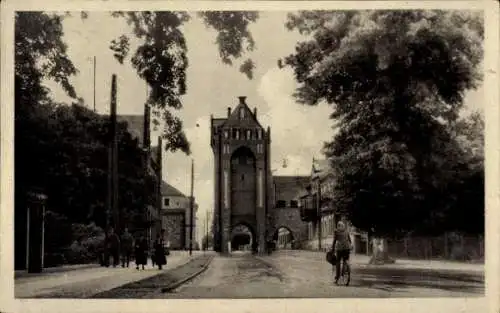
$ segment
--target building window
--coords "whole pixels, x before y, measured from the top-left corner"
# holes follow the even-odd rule
[[[291,200],[290,203],[290,207],[293,208],[297,208],[298,206],[298,201],[296,200]]]
[[[224,134],[225,139],[229,139],[229,132],[230,131],[226,130],[225,129]]]
[[[262,130],[260,129],[258,129],[258,138],[259,140],[262,139]]]
[[[240,118],[240,119],[244,119],[245,117],[245,112],[244,108],[240,108],[240,112],[239,110],[240,116],[239,114]]]
[[[263,148],[262,144],[257,144],[257,153],[263,153]]]
[[[228,144],[224,144],[223,147],[223,153],[225,154],[229,154],[230,152],[229,146]]]
[[[246,132],[247,136],[247,140],[253,139],[251,137],[251,132],[252,134],[251,130],[247,130]]]
[[[286,201],[284,200],[278,200],[276,204],[277,209],[278,208],[282,208],[286,207]]]
[[[164,206],[168,207],[170,205],[170,201],[169,200],[171,199],[167,198],[164,198]]]
[[[240,138],[240,130],[237,129],[236,132],[236,139],[239,140]]]

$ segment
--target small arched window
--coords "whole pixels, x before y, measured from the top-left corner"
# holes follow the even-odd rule
[[[244,119],[245,117],[245,112],[244,108],[240,108],[239,114],[240,118],[240,119]]]

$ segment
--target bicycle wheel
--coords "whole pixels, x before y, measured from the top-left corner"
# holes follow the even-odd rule
[[[350,266],[347,262],[343,264],[342,269],[342,273],[341,277],[342,283],[343,285],[348,286],[350,282]]]

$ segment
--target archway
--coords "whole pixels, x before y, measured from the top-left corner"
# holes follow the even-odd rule
[[[295,237],[293,233],[288,227],[284,226],[279,226],[275,231],[273,238],[275,243],[274,248],[278,250],[281,249],[294,249],[294,245]]]
[[[239,224],[232,228],[231,235],[231,251],[251,251],[253,246],[255,242],[255,234],[251,227],[245,224]]]

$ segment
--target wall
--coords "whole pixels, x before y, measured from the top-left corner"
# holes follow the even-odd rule
[[[301,220],[300,213],[300,208],[293,208],[287,207],[289,208],[283,208],[275,209],[275,223],[273,232],[275,232],[281,227],[285,227],[289,229],[292,233],[293,237],[296,242],[299,242],[304,239],[302,237],[307,227],[307,224]]]
[[[164,240],[169,244],[171,249],[184,249],[185,238],[183,234],[184,226],[184,213],[180,212],[181,213],[168,213],[162,216],[163,221],[163,226],[166,231]]]
[[[162,202],[162,207],[164,210],[173,209],[180,209],[189,208],[189,198],[181,196],[164,196]],[[169,199],[169,206],[165,205],[165,199]]]

